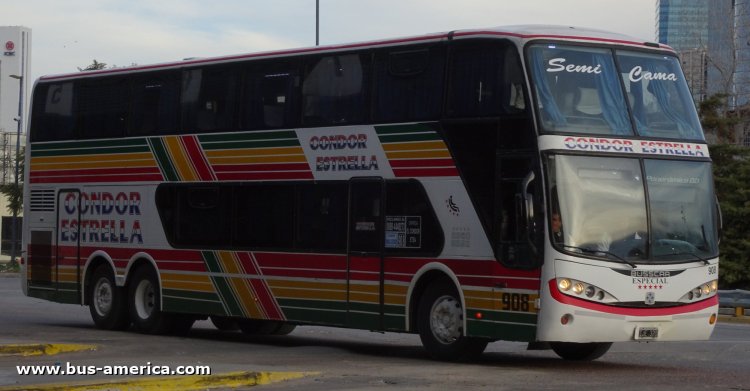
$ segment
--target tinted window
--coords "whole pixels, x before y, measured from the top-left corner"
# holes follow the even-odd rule
[[[201,247],[209,247],[224,246],[229,244],[229,224],[226,224],[231,203],[231,188],[225,186],[187,185],[164,185],[159,187],[156,199],[163,225],[171,243],[178,246]]]
[[[384,51],[376,54],[374,68],[375,80],[373,84],[375,91],[375,121],[390,122],[419,120],[437,117],[440,112],[443,94],[444,50],[440,48],[392,51]]]
[[[524,111],[526,107],[526,101],[524,91],[523,75],[518,56],[513,47],[494,42],[492,43],[476,43],[460,44],[453,49],[450,76],[451,81],[448,106],[448,114],[453,117],[476,116],[496,116],[507,113],[511,113]]]
[[[297,234],[297,242],[296,247],[301,249],[332,250],[342,251],[346,248],[347,206],[348,185],[344,183],[332,183],[328,184],[306,184],[297,186],[298,205]]]
[[[182,78],[182,114],[184,131],[213,131],[232,130],[235,126],[236,96],[235,92],[236,80],[236,73],[233,69],[225,67],[212,67],[184,71]]]
[[[428,198],[420,182],[414,181],[386,182],[385,248],[387,252],[398,253],[428,253],[435,254],[441,250],[444,242],[443,234]]]
[[[297,70],[288,65],[271,64],[266,66],[255,67],[246,71],[244,83],[243,98],[241,105],[242,124],[243,128],[254,129],[261,129],[290,127],[297,124],[298,115],[297,102],[299,82],[299,75]]]
[[[130,90],[128,81],[124,79],[87,79],[79,82],[77,106],[79,114],[78,124],[81,137],[87,139],[120,137],[124,135],[124,131],[127,124],[129,113],[128,103]]]
[[[31,137],[32,141],[46,141],[63,140],[73,138],[73,134],[75,123],[73,108],[74,98],[73,100],[74,85],[71,81],[66,83],[50,84],[46,85],[40,83],[36,88],[34,92],[31,125]]]
[[[302,89],[303,97],[303,112],[305,124],[310,125],[321,125],[355,123],[363,121],[366,117],[366,77],[367,71],[365,66],[366,62],[363,57],[357,54],[343,54],[324,57],[314,62],[310,67],[304,81]]]
[[[178,107],[180,87],[179,72],[169,72],[144,75],[135,77],[132,88],[132,118],[129,133],[133,135],[147,135],[176,133],[178,128]]]
[[[252,185],[235,187],[234,196],[235,209],[233,215],[233,224],[234,228],[233,241],[235,245],[240,247],[271,248],[283,249],[293,247],[294,219],[294,185],[265,184],[263,185]]]

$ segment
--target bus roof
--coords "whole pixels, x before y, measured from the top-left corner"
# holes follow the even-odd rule
[[[71,79],[154,70],[187,67],[197,65],[218,64],[228,62],[255,59],[260,59],[320,53],[325,53],[367,48],[386,47],[469,38],[503,38],[515,41],[520,45],[533,40],[557,40],[631,46],[645,49],[675,51],[670,47],[660,43],[646,42],[641,39],[621,34],[600,30],[569,26],[545,25],[519,25],[515,26],[505,26],[485,29],[461,30],[408,37],[352,43],[272,51],[205,58],[190,58],[182,61],[162,63],[101,70],[49,75],[40,77],[39,81],[57,81],[63,79]]]

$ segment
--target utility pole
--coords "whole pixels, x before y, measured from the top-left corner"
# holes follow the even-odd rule
[[[19,95],[18,110],[16,143],[15,158],[15,174],[14,183],[16,194],[16,196],[19,188],[19,162],[20,142],[22,126],[23,106],[23,99],[25,63],[26,39],[26,33],[22,31],[22,40],[21,75],[10,75],[10,77],[19,80]],[[13,217],[11,230],[12,232],[11,255],[10,265],[15,266],[16,264],[18,232],[17,222],[18,216],[18,212],[17,208],[13,208]]]
[[[316,0],[316,46],[319,46],[319,0]]]

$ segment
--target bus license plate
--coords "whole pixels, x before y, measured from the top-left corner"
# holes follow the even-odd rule
[[[659,338],[659,327],[638,327],[636,330],[636,334],[637,338],[635,339],[644,340],[651,340]]]

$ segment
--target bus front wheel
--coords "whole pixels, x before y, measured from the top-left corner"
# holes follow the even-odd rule
[[[612,343],[582,343],[560,342],[550,342],[550,345],[553,351],[560,357],[566,360],[577,361],[592,361],[604,355],[611,347]]]
[[[483,352],[489,341],[482,338],[464,336],[464,313],[459,296],[451,283],[446,279],[441,279],[430,284],[420,298],[417,315],[417,325],[421,341],[430,356],[435,359],[449,361],[467,360],[474,358]]]
[[[91,316],[96,326],[101,329],[110,330],[125,330],[129,325],[127,302],[124,288],[116,286],[113,274],[109,267],[102,265],[95,269],[92,276],[92,284],[89,290],[88,302]]]

